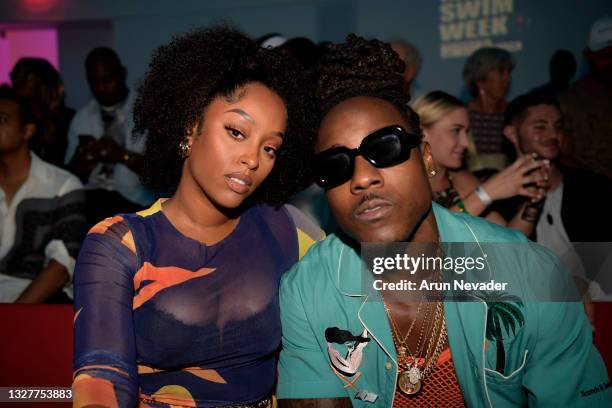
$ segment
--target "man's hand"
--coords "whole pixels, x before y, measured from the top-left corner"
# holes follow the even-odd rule
[[[536,200],[542,200],[541,192],[546,190],[548,186],[548,180],[550,176],[549,163],[546,161],[537,159],[531,155],[526,155],[519,158],[512,164],[505,169],[496,174],[481,185],[489,195],[493,201],[520,195]]]
[[[43,303],[50,297],[62,289],[69,279],[69,275],[65,266],[54,260],[50,260],[47,265],[34,279],[30,284],[15,301],[15,303]]]
[[[79,135],[79,145],[73,157],[68,166],[70,170],[79,176],[82,180],[86,180],[89,175],[98,162],[98,158],[96,156],[96,139],[90,135]]]
[[[97,158],[101,161],[113,163],[116,163],[125,161],[126,150],[112,139],[107,137],[103,137],[98,140],[95,146]]]

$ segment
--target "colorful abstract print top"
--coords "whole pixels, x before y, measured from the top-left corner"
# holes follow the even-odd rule
[[[182,235],[165,216],[158,201],[153,207],[140,213],[112,217],[99,223],[89,233],[82,247],[75,273],[75,297],[74,378],[75,406],[94,404],[113,407],[149,406],[156,407],[178,406],[199,407],[245,404],[266,398],[271,394],[276,376],[277,352],[280,346],[281,334],[279,315],[278,288],[281,275],[292,266],[314,241],[323,238],[321,232],[293,207],[274,208],[266,206],[253,207],[244,213],[233,233],[214,245],[207,245]]]

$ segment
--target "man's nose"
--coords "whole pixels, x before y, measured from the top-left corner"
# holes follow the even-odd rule
[[[356,156],[353,174],[350,182],[351,184],[351,191],[355,193],[374,187],[381,186],[383,185],[383,179],[379,169],[375,167],[361,156]]]

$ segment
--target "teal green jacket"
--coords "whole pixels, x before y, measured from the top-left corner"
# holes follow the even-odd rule
[[[391,407],[396,388],[397,358],[387,317],[382,302],[370,299],[371,295],[363,295],[361,269],[362,263],[358,253],[334,234],[314,245],[300,262],[283,276],[280,291],[280,300],[283,335],[283,348],[280,356],[277,395],[281,399],[349,397],[356,407]],[[446,301],[444,307],[450,348],[457,378],[468,407],[612,407],[612,391],[603,361],[592,343],[591,331],[580,302],[525,301],[522,309],[524,324],[514,333],[505,332],[503,342],[506,358],[504,373],[495,372],[496,342],[485,340],[488,307],[486,302],[478,299],[470,302]],[[573,283],[566,272],[557,267],[551,269],[548,264],[557,265],[558,261],[546,251],[534,249],[519,256],[511,253],[489,257],[498,280],[513,281],[525,300],[530,297],[526,274],[536,274],[540,282],[556,282],[556,289],[573,291]],[[442,242],[512,243],[528,241],[519,233],[490,223],[483,219],[449,211],[433,203],[433,209]],[[325,332],[331,326],[348,331],[355,336],[364,336],[370,339],[362,350],[363,355],[356,374],[339,376],[331,364]],[[332,344],[342,357],[349,350],[341,345]]]

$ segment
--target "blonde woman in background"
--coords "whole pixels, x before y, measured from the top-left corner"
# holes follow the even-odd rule
[[[457,98],[442,91],[433,91],[417,99],[413,107],[419,116],[425,143],[423,148],[431,151],[435,164],[435,170],[429,179],[435,201],[451,210],[466,212],[475,216],[483,216],[493,222],[518,229],[526,235],[530,235],[533,224],[521,219],[522,207],[508,224],[499,213],[489,207],[494,201],[520,195],[528,198],[523,206],[533,203],[543,200],[548,177],[548,163],[530,156],[521,157],[508,167],[482,183],[472,172],[462,169],[464,157],[469,144],[468,134],[470,130],[470,125],[467,107]]]

